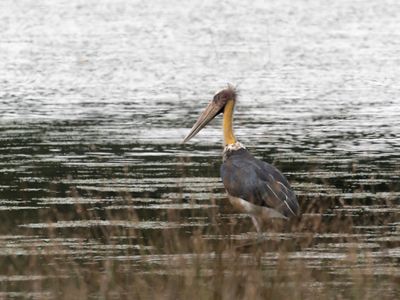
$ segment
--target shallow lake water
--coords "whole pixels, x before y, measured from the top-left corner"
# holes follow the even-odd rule
[[[39,299],[63,297],[69,285],[89,297],[119,298],[127,292],[110,284],[108,274],[116,274],[127,281],[132,274],[143,274],[143,278],[173,276],[189,270],[201,259],[212,272],[211,264],[232,259],[222,248],[235,249],[235,262],[244,268],[253,266],[256,251],[259,265],[272,279],[283,252],[290,266],[299,265],[309,274],[304,284],[306,290],[317,292],[324,288],[332,289],[331,298],[396,298],[400,292],[400,79],[399,56],[400,42],[399,3],[395,1],[253,1],[235,2],[193,1],[189,3],[157,1],[15,1],[7,0],[0,4],[0,298]],[[235,131],[238,138],[257,157],[274,164],[288,177],[299,199],[303,216],[286,224],[271,224],[259,238],[249,218],[234,211],[228,202],[219,174],[222,149],[221,119],[216,119],[188,144],[182,145],[181,141],[215,92],[225,87],[228,82],[238,86],[239,96],[235,118]],[[352,283],[367,275],[367,294],[354,294]],[[94,273],[100,290],[78,286]],[[230,298],[214,293],[214,298]]]

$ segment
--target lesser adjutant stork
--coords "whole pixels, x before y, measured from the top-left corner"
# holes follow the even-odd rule
[[[183,144],[193,137],[215,117],[223,112],[223,128],[224,140],[223,163],[220,170],[222,180],[228,195],[230,201],[235,208],[250,215],[255,226],[258,232],[260,232],[263,221],[270,218],[281,218],[285,219],[299,215],[300,210],[296,196],[284,175],[275,167],[254,157],[236,138],[233,132],[233,113],[237,98],[237,93],[233,87],[229,87],[217,93],[200,116],[183,142]]]

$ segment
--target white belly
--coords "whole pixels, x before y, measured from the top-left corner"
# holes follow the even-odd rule
[[[249,202],[237,197],[234,197],[230,195],[228,195],[231,204],[240,212],[249,214],[250,216],[260,218],[266,220],[266,219],[275,218],[280,218],[287,219],[286,217],[277,211],[273,209],[266,207],[255,205]]]

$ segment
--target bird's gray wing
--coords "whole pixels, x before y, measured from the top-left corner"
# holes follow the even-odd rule
[[[294,193],[285,177],[273,166],[255,158],[246,150],[230,156],[221,167],[221,178],[228,193],[232,196],[237,197],[250,202],[256,205],[269,207],[276,210],[287,217],[298,215],[299,211],[299,205]]]

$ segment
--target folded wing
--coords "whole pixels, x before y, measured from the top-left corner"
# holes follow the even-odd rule
[[[284,175],[273,166],[255,158],[245,149],[241,149],[232,153],[225,161],[221,167],[221,177],[225,187],[229,195],[240,198],[256,205],[269,207],[276,210],[286,217],[295,216],[299,214],[299,205],[295,195]]]

